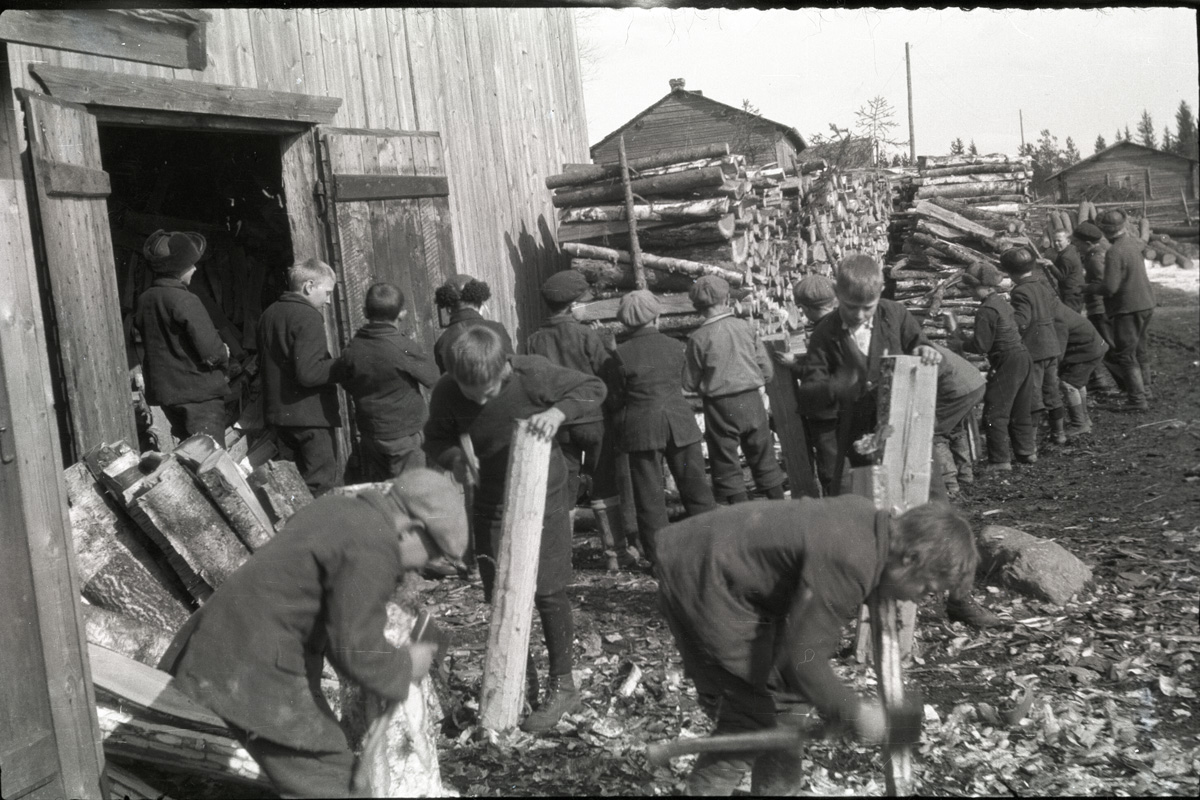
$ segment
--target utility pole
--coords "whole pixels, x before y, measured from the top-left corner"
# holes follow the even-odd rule
[[[1019,110],[1020,127],[1021,145],[1021,151],[1023,152],[1025,148],[1025,142],[1023,130],[1023,111]]]
[[[908,116],[910,140],[910,164],[915,166],[916,162],[915,147],[915,139],[914,126],[912,85],[910,52],[910,45],[906,41],[905,45],[906,61],[908,104]]]

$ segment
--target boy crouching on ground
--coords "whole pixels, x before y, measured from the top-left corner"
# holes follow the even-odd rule
[[[702,708],[715,722],[714,734],[738,733],[800,723],[811,702],[830,725],[845,725],[867,741],[879,741],[885,733],[883,710],[876,704],[856,698],[836,677],[830,665],[845,624],[856,617],[865,598],[875,589],[895,599],[918,601],[927,594],[970,583],[978,559],[969,522],[945,503],[928,503],[895,518],[862,497],[846,496],[781,503],[758,501],[680,521],[660,531],[658,573],[660,601],[683,659],[685,673],[694,681]],[[801,753],[792,750],[759,754],[701,753],[687,781],[685,794],[730,795],[750,769],[753,795],[795,795],[801,780]]]

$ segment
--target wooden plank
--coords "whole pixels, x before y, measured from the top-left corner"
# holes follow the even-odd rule
[[[98,692],[122,703],[164,717],[172,718],[176,724],[196,730],[218,733],[229,730],[222,719],[172,686],[170,674],[97,645],[89,643],[88,648],[94,681]]]
[[[173,632],[134,618],[122,613],[85,604],[83,610],[88,644],[95,644],[118,653],[147,665],[156,665],[167,651],[172,639]]]
[[[83,595],[93,606],[123,613],[167,630],[175,630],[185,622],[191,610],[190,599],[176,577],[156,560],[146,537],[106,494],[83,462],[68,467],[64,475],[70,506],[71,529]]]
[[[322,13],[322,9],[310,8],[297,8],[290,11],[295,17],[299,46],[301,74],[299,83],[293,88],[301,89],[306,93],[321,96],[331,94],[327,89],[324,61],[324,55],[317,16]]]
[[[187,24],[182,21],[153,21],[110,10],[94,9],[58,9],[54,10],[9,10],[0,16],[0,39],[42,47],[92,54],[176,68],[203,68],[205,61],[195,62],[200,55],[191,39],[197,28],[203,29],[203,22]]]
[[[341,114],[342,125],[358,127],[367,127],[365,106],[366,102],[363,91],[359,53],[360,48],[353,19],[348,8],[327,9],[318,15],[322,31],[327,90],[344,98]]]
[[[318,209],[313,191],[318,175],[314,133],[308,132],[280,140],[282,167],[281,182],[288,214],[289,231],[291,236],[294,263],[313,256],[327,262],[326,241],[321,220],[323,211]]]
[[[250,9],[240,8],[228,8],[225,18],[230,42],[229,56],[231,60],[232,78],[231,85],[243,87],[259,87],[257,69],[254,58],[255,43],[251,26]]]
[[[257,88],[283,92],[293,91],[303,82],[299,42],[294,9],[252,8],[247,10],[251,46],[250,55],[253,60]]]
[[[343,102],[339,98],[185,81],[103,73],[98,71],[67,68],[43,64],[30,66],[31,71],[50,95],[66,101],[132,108],[166,109],[188,113],[289,120],[316,123],[331,122]]]
[[[527,420],[520,420],[514,429],[507,471],[505,509],[497,556],[497,570],[480,698],[480,725],[487,730],[506,731],[516,727],[525,694],[525,675],[545,503],[551,443],[549,439],[532,433]]]
[[[37,163],[37,174],[45,176],[47,194],[52,197],[107,197],[112,192],[108,174],[101,169],[97,169],[65,163],[55,162],[42,159]]]
[[[776,366],[772,379],[766,385],[774,431],[779,438],[789,483],[790,496],[794,499],[804,496],[811,497],[820,497],[820,489],[814,475],[803,423],[798,409],[795,379],[790,370]],[[769,353],[782,352],[789,350],[789,338],[786,334],[763,337],[763,342]]]
[[[148,784],[132,772],[113,763],[107,763],[105,769],[105,776],[109,797],[124,798],[131,800],[173,800],[173,798],[160,789]]]
[[[427,197],[444,197],[449,195],[449,182],[445,176],[411,175],[375,175],[335,174],[333,185],[335,199],[339,201],[354,201],[400,199],[411,199]]]

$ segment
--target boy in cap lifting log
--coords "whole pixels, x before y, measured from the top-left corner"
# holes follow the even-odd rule
[[[441,555],[458,558],[466,546],[466,521],[461,494],[448,477],[418,467],[395,479],[388,491],[318,498],[289,519],[282,531],[232,574],[179,631],[159,666],[172,674],[174,686],[224,719],[270,779],[281,797],[350,797],[354,758],[344,733],[319,688],[323,658],[327,657],[342,675],[387,700],[399,701],[432,669],[438,648],[436,631],[398,648],[385,639],[386,605],[407,572],[419,569],[431,558]]]
[[[200,432],[211,436],[219,447],[224,447],[226,426],[224,400],[229,390],[223,369],[228,365],[229,353],[199,298],[187,290],[206,248],[206,239],[198,233],[157,230],[148,237],[143,252],[155,276],[151,287],[138,297],[133,323],[144,347],[143,366],[147,402],[161,406],[170,424],[172,435],[180,441]]]
[[[668,524],[662,466],[664,458],[674,478],[688,517],[716,508],[705,470],[700,431],[691,408],[683,395],[680,379],[685,359],[685,345],[657,330],[661,306],[654,293],[643,289],[630,292],[621,299],[616,318],[633,332],[617,347],[605,373],[614,414],[616,446],[628,454],[639,534],[644,554],[653,563],[656,559],[656,534]]]
[[[598,407],[576,421],[561,426],[557,435],[567,467],[567,504],[573,513],[578,498],[581,476],[588,477],[590,503],[604,544],[608,571],[639,566],[640,556],[632,545],[625,545],[627,535],[619,511],[619,492],[616,481],[612,425],[602,407]],[[579,321],[575,316],[580,304],[590,297],[590,289],[583,273],[568,269],[553,274],[542,286],[541,293],[551,313],[541,328],[530,335],[524,349],[525,353],[544,357],[554,364],[600,378],[611,354],[599,332]]]
[[[738,456],[739,444],[745,456],[758,489],[771,499],[783,499],[785,476],[774,455],[773,437],[759,390],[773,377],[773,365],[755,327],[745,320],[738,319],[728,307],[729,284],[718,276],[704,275],[689,290],[689,297],[705,320],[688,338],[682,375],[683,390],[700,394],[704,407],[705,433],[712,473],[713,493],[719,503],[745,502],[748,498]]]
[[[1107,357],[1108,363],[1127,396],[1124,410],[1138,412],[1148,411],[1148,329],[1155,304],[1153,291],[1147,274],[1140,244],[1126,232],[1126,218],[1123,212],[1113,209],[1100,214],[1098,224],[1112,245],[1106,254],[1103,284],[1100,288],[1111,327],[1112,348]]]
[[[895,518],[858,495],[778,503],[757,501],[677,522],[660,531],[657,573],[661,606],[681,654],[686,675],[695,683],[701,708],[715,721],[714,736],[801,724],[813,705],[831,727],[847,727],[867,741],[878,741],[884,735],[885,719],[881,706],[854,696],[836,677],[829,663],[840,642],[843,625],[856,617],[865,598],[874,590],[899,600],[920,601],[925,595],[969,582],[978,562],[969,521],[945,503],[925,503]],[[749,768],[754,795],[796,795],[802,775],[800,754],[795,749],[765,753],[701,753],[687,780],[685,795],[731,795]]]

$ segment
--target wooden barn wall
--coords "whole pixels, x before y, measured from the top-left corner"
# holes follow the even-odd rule
[[[1104,185],[1106,174],[1112,185],[1127,185],[1136,190],[1145,185],[1146,169],[1150,170],[1150,199],[1178,199],[1182,189],[1190,200],[1197,198],[1197,188],[1193,176],[1194,170],[1192,164],[1166,154],[1147,152],[1125,151],[1081,165],[1062,176],[1068,192],[1068,202],[1080,199],[1079,191],[1084,187],[1095,184]]]
[[[544,316],[537,288],[560,265],[553,207],[543,181],[566,163],[587,161],[588,151],[573,11],[565,8],[441,8],[277,9],[213,8],[207,30],[208,67],[201,71],[171,68],[12,44],[8,51],[13,64],[41,63],[127,74],[339,97],[344,101],[332,126],[440,132],[449,183],[457,269],[489,282],[493,292],[489,311],[522,341]],[[31,75],[24,69],[13,69],[14,86],[39,90]]]
[[[715,143],[728,143],[736,150],[736,143],[745,139],[746,131],[737,112],[696,97],[672,95],[651,111],[624,129],[627,157],[631,159],[652,155],[661,150]],[[757,154],[756,163],[776,161],[776,145],[778,130],[772,123],[761,122],[750,132],[750,142]],[[618,135],[594,150],[592,160],[597,163],[618,161]]]

